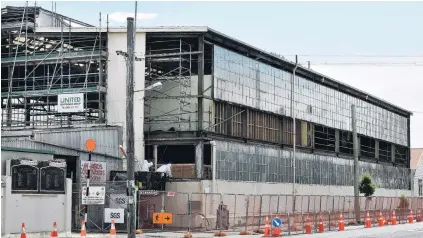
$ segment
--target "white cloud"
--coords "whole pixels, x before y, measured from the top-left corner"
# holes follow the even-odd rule
[[[119,23],[125,23],[128,17],[133,17],[136,15],[132,12],[116,12],[109,14],[109,20],[112,21]],[[137,18],[136,16],[137,21],[140,20],[149,20],[153,19],[157,17],[157,14],[155,13],[137,13]]]

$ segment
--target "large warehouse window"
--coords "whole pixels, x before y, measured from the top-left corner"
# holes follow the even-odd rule
[[[311,147],[312,145],[312,137],[313,139],[312,127],[311,123],[305,121],[297,120],[296,121],[296,138],[295,136],[296,142],[296,146],[305,147]],[[283,120],[283,143],[288,145],[292,145],[293,144],[292,140],[293,124],[293,119],[291,118],[286,118],[286,116]]]
[[[409,159],[408,152],[408,148],[403,146],[397,145],[395,145],[395,163],[405,165],[409,165]]]
[[[249,138],[252,139],[272,142],[279,143],[281,142],[280,135],[281,122],[278,116],[267,113],[256,111],[251,109],[249,112],[249,123],[248,121]]]
[[[379,141],[379,160],[387,162],[391,162],[392,157],[391,144],[383,141]]]
[[[376,148],[376,143],[375,139],[364,136],[360,136],[360,156],[363,157],[374,159],[376,157],[375,152]]]
[[[339,151],[340,153],[349,154],[353,154],[353,142],[352,133],[348,131],[339,131],[339,139],[340,137],[339,146]]]
[[[333,152],[335,152],[335,129],[319,125],[315,125],[314,128],[315,144],[315,148],[318,149]]]
[[[214,130],[216,133],[234,136],[239,137],[243,137],[244,135],[242,122],[242,118],[245,117],[245,110],[237,106],[233,105],[226,104],[221,102],[214,102],[214,111],[215,123]]]

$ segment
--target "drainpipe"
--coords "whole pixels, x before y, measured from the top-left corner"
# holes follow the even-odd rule
[[[216,158],[216,142],[214,141],[210,141],[211,148],[212,150],[211,154],[212,166],[212,193],[215,193],[216,191]]]
[[[295,83],[296,71],[298,67],[298,58],[296,54],[295,59],[295,67],[293,71],[293,75],[291,87],[291,115],[293,119],[293,131],[292,135],[293,149],[293,184],[292,189],[294,201],[294,213],[295,211],[295,198],[296,190],[295,192],[296,178],[296,126],[295,107]]]

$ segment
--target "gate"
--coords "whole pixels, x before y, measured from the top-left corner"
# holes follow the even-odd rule
[[[123,223],[117,223],[115,224],[117,232],[127,232],[127,218],[128,214],[127,209],[127,198],[126,181],[107,181],[109,182],[97,183],[90,182],[90,187],[99,186],[104,186],[105,188],[104,204],[92,205],[88,205],[87,214],[87,221],[85,221],[87,232],[92,232],[107,233],[110,229],[110,223],[105,223],[105,208],[118,209],[124,209],[124,216]],[[82,202],[82,187],[87,185],[84,183],[82,184],[73,184],[72,193],[72,231],[79,231],[81,228],[81,223],[84,218],[85,212],[85,206]]]

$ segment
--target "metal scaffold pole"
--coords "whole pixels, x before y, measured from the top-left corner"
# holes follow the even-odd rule
[[[295,200],[296,190],[296,127],[295,106],[295,85],[296,71],[298,67],[298,58],[296,55],[296,62],[295,67],[293,71],[293,74],[291,86],[291,115],[293,119],[292,136],[293,149],[292,153],[292,157],[293,177],[292,187],[293,201],[293,210],[295,213],[295,207],[296,207],[295,203],[296,199]]]

